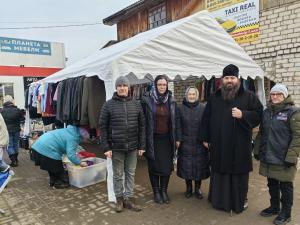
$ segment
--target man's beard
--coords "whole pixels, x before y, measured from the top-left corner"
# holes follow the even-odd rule
[[[237,84],[232,84],[232,86],[230,87],[226,86],[223,82],[222,80],[221,87],[221,91],[223,99],[226,100],[230,101],[234,99],[239,90],[240,86],[240,82],[236,83]]]

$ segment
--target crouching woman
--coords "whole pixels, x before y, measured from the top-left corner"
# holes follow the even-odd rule
[[[63,177],[64,173],[62,158],[63,155],[66,155],[73,164],[83,166],[81,167],[86,167],[87,163],[83,161],[76,155],[76,151],[81,139],[87,139],[89,135],[87,131],[83,128],[79,128],[68,124],[67,128],[59,129],[48,132],[44,134],[32,145],[32,149],[34,154],[36,165],[40,165],[40,169],[48,171],[50,179],[49,186],[58,189],[66,188],[69,186],[68,182],[64,181]]]

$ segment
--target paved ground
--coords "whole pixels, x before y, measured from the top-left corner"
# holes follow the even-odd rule
[[[206,200],[208,188],[208,180],[204,182],[202,189],[205,194],[205,199],[199,200],[194,198],[190,199],[185,199],[183,195],[184,189],[184,182],[173,174],[170,183],[170,188],[169,192],[172,202],[170,205],[157,205],[152,200],[152,194],[148,180],[145,160],[139,159],[136,180],[136,194],[138,198],[138,202],[143,208],[143,212],[137,213],[126,211],[117,215],[113,209],[113,204],[107,202],[106,186],[105,182],[81,189],[75,188],[70,188],[66,190],[54,190],[48,187],[48,177],[47,173],[34,166],[33,162],[29,160],[29,155],[26,150],[22,150],[20,154],[20,166],[14,170],[16,174],[5,190],[0,195],[0,208],[6,210],[6,215],[0,215],[0,225],[23,225],[27,224],[44,225],[96,225],[100,224],[107,225],[169,225],[185,224],[192,225],[216,225],[220,224],[225,225],[250,224],[263,225],[272,224],[272,218],[263,218],[258,215],[259,211],[268,206],[268,195],[265,178],[259,176],[257,171],[258,165],[255,161],[255,169],[250,178],[249,199],[249,207],[244,213],[231,216],[225,212],[213,209]],[[300,176],[298,176],[295,183],[294,205],[291,225],[300,225]],[[93,146],[89,151],[97,150]]]

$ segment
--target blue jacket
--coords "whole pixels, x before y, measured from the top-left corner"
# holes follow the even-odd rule
[[[67,128],[59,129],[47,132],[40,137],[32,146],[34,150],[47,157],[56,160],[62,160],[62,154],[66,154],[70,161],[76,165],[80,164],[80,159],[76,155],[77,146],[79,145],[80,139],[79,129],[76,126],[68,125]]]

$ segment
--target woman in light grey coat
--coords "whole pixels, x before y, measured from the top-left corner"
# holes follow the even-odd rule
[[[4,150],[6,149],[9,142],[9,136],[5,122],[1,114],[0,115],[0,172],[4,172],[8,170],[10,167],[4,162],[3,157]]]

